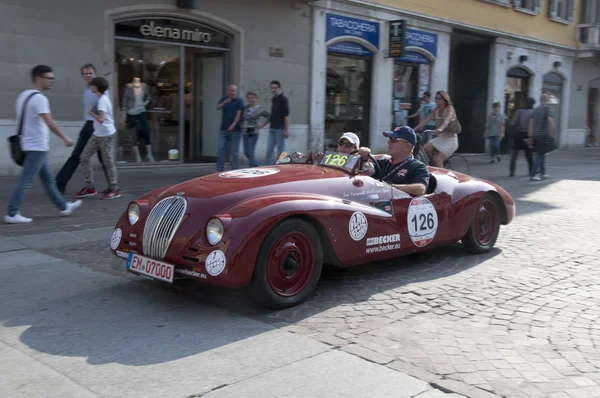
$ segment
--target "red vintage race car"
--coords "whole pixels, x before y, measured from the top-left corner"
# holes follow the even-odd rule
[[[300,304],[315,289],[324,264],[346,267],[402,256],[462,241],[464,248],[471,253],[485,253],[494,246],[501,226],[510,223],[515,214],[515,203],[506,191],[494,183],[444,169],[430,167],[430,182],[425,195],[414,197],[373,178],[360,174],[361,162],[359,156],[328,152],[323,154],[283,152],[274,165],[215,173],[151,192],[130,203],[118,221],[111,239],[111,249],[115,255],[127,259],[126,267],[130,272],[171,283],[179,279],[192,279],[225,287],[248,287],[256,300],[264,306],[279,309]]]

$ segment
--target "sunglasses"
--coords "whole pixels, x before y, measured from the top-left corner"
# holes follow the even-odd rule
[[[442,100],[442,98],[440,97],[435,97],[435,100]]]
[[[392,137],[388,137],[388,141],[391,143],[394,143],[402,141],[401,139]]]
[[[344,142],[340,141],[339,143],[338,141],[338,146],[342,146],[348,148],[350,148],[354,146],[355,145],[349,142]]]

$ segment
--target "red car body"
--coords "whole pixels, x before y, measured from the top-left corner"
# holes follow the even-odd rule
[[[211,174],[150,192],[134,201],[139,207],[138,221],[131,225],[127,209],[117,222],[111,245],[114,254],[124,258],[131,253],[136,253],[174,266],[175,278],[193,279],[219,286],[236,288],[252,285],[260,261],[268,263],[260,266],[262,273],[267,273],[259,289],[272,287],[271,300],[258,300],[275,309],[297,304],[307,296],[298,297],[309,284],[308,279],[315,278],[311,272],[321,272],[318,262],[345,267],[407,255],[461,241],[469,232],[477,242],[474,252],[488,251],[495,242],[500,224],[509,224],[515,215],[515,204],[509,193],[494,183],[444,169],[429,167],[431,179],[427,194],[416,198],[373,178],[355,174],[351,171],[314,164],[311,153],[300,162]],[[181,217],[163,226],[154,215],[149,226],[148,217],[161,201],[163,207],[179,202]],[[286,220],[296,220],[302,227],[299,233],[293,225],[276,244],[278,237],[271,237],[268,255],[259,258],[270,232]],[[222,239],[213,246],[207,239],[207,222],[218,217],[223,227]],[[224,253],[224,267],[207,270],[206,261],[209,256],[221,258]],[[299,266],[309,267],[310,271],[295,272]],[[301,232],[310,227],[317,234]]]

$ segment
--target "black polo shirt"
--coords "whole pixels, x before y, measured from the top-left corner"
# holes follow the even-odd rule
[[[275,129],[284,129],[285,125],[284,118],[289,115],[289,103],[287,97],[286,98],[282,92],[280,95],[272,98],[272,107],[270,119],[270,128]]]
[[[426,188],[429,183],[429,172],[425,164],[411,157],[395,165],[391,157],[385,157],[377,160],[377,162],[381,170],[380,174],[373,175],[373,178],[379,179],[385,182],[392,184],[404,185],[420,183],[425,185]]]

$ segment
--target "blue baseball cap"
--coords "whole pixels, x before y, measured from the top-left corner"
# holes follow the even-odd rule
[[[383,135],[387,137],[391,137],[404,140],[408,142],[415,147],[417,140],[416,135],[414,131],[411,127],[407,126],[402,126],[397,128],[393,131],[383,131]]]

